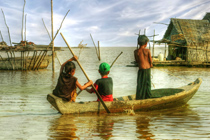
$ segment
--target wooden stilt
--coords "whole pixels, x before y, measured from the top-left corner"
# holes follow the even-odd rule
[[[11,66],[11,67],[14,71],[14,67],[11,61],[8,51],[7,50],[8,61],[10,62]]]
[[[153,55],[153,59],[154,57],[154,52],[155,40],[154,42],[155,38],[155,30],[154,30],[153,43],[153,49],[152,51]]]
[[[10,42],[10,46],[12,46],[12,44],[10,34],[9,27],[7,25],[5,16],[3,10],[1,8],[3,15],[4,19],[6,27],[7,27],[8,31],[9,38]]]
[[[5,68],[6,66],[9,71],[8,65],[5,63],[5,61],[2,57],[1,54],[0,57],[2,61],[3,61],[5,65]]]
[[[164,58],[166,58],[166,42],[165,45],[165,49]]]
[[[99,60],[100,62],[98,51],[94,41],[92,35],[90,34],[92,41],[96,50],[96,53]]]
[[[26,1],[27,0],[24,0],[23,10],[22,21],[22,27],[21,34],[22,42],[24,40],[23,37],[23,30],[24,26],[23,28],[24,22],[24,12]]]
[[[208,50],[207,52],[208,48],[208,42],[207,40],[206,52],[206,60],[208,64]]]
[[[4,42],[4,41],[1,31],[0,32],[1,38],[3,42]]]
[[[52,71],[54,72],[55,67],[54,60],[55,56],[54,45],[54,41],[52,41]],[[53,27],[53,0],[51,0],[51,30],[52,36],[54,36]]]
[[[100,51],[100,42],[98,40],[98,50],[99,60],[101,60]]]

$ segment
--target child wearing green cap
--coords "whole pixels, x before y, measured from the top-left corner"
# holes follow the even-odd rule
[[[104,62],[105,63],[101,63],[99,67],[99,72],[101,76],[101,78],[97,80],[96,81],[94,85],[96,89],[99,93],[103,101],[113,101],[113,82],[111,77],[108,77],[109,71],[110,73],[110,68],[109,64],[108,64]],[[91,93],[95,92],[93,88],[89,89],[86,89],[87,92]],[[99,99],[96,100],[99,101]]]

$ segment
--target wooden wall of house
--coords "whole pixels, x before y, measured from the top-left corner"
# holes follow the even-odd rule
[[[187,56],[188,54],[187,58],[188,56],[188,62],[210,62],[210,42],[207,47],[207,44],[196,46],[198,47],[194,46],[188,46],[188,47],[187,51],[188,50]]]

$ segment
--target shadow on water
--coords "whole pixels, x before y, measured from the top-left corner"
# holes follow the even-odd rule
[[[160,138],[164,138],[164,135],[169,135],[168,132],[173,132],[173,130],[177,128],[180,129],[188,129],[194,131],[196,131],[191,128],[195,127],[199,127],[197,123],[200,119],[197,113],[192,110],[187,107],[189,106],[183,106],[183,107],[167,110],[163,110],[147,112],[138,112],[133,116],[123,113],[110,114],[102,115],[64,115],[58,116],[50,121],[49,133],[48,137],[55,139],[60,139],[64,138],[73,139],[91,139],[98,138],[106,140],[111,138],[134,139],[143,139],[150,140]],[[190,125],[183,125],[183,123],[190,123]],[[179,136],[180,131],[172,133],[177,133]],[[186,135],[190,137],[188,133]],[[170,136],[175,138],[174,136]]]

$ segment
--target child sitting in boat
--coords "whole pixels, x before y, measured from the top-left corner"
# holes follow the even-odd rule
[[[108,75],[110,72],[110,68],[109,64],[108,64],[104,62],[105,63],[101,63],[99,67],[99,72],[101,76],[101,78],[97,80],[96,81],[94,85],[96,89],[99,93],[103,101],[113,101],[113,82],[111,77],[108,77]],[[95,92],[93,88],[89,89],[86,89],[87,92],[91,93]],[[96,100],[99,101],[99,99]]]
[[[56,87],[53,91],[53,94],[58,97],[62,98],[64,100],[72,102],[75,102],[77,94],[76,91],[76,87],[77,87],[81,90],[83,90],[92,85],[94,83],[91,80],[87,83],[82,86],[78,81],[76,77],[74,77],[75,72],[76,68],[75,64],[72,62],[73,60],[76,61],[78,59],[77,56],[75,56],[73,57],[62,64],[60,71],[60,73]]]

